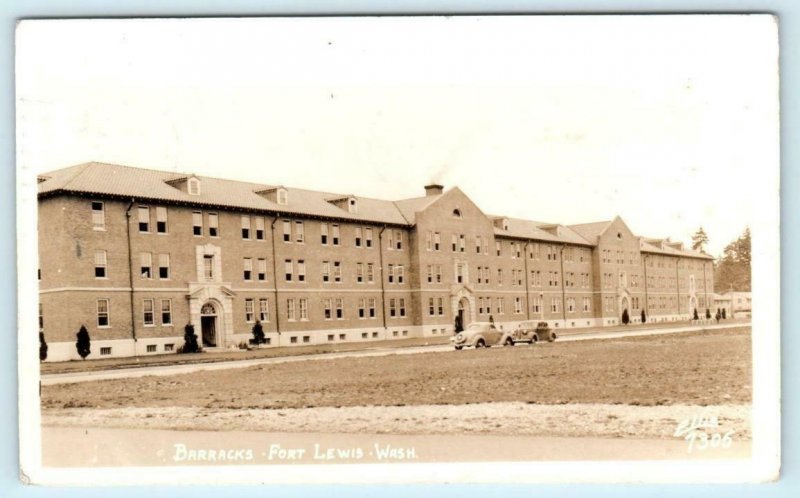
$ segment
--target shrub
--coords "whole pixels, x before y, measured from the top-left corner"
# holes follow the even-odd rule
[[[40,361],[45,361],[47,358],[48,346],[45,339],[43,331],[39,333],[40,346],[39,353]]]
[[[181,352],[184,353],[196,353],[200,351],[200,348],[198,344],[198,338],[194,331],[194,326],[191,324],[187,324],[185,327],[185,332],[184,339],[185,343]]]
[[[644,308],[642,308],[641,313],[641,323],[646,323],[647,319],[646,314]]]
[[[711,317],[710,310],[707,308],[705,312],[705,315],[706,319],[710,319]]]
[[[722,310],[722,319],[726,319],[726,310],[724,307]]]
[[[626,307],[623,311],[622,315],[621,320],[624,325],[627,325],[630,321],[629,313]]]
[[[265,336],[262,325],[258,319],[254,325],[252,329],[253,339],[253,345],[257,345],[265,343]]]
[[[84,325],[82,326],[76,336],[77,338],[76,346],[78,354],[80,355],[83,360],[89,355],[91,354],[91,348],[90,337],[88,332]]]
[[[695,307],[693,314],[693,319],[695,320],[699,320],[699,316],[696,308]]]

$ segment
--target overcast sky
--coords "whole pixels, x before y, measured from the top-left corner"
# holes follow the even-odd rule
[[[484,212],[568,224],[622,217],[639,235],[687,241],[700,225],[710,236],[709,252],[716,255],[748,225],[759,226],[758,198],[777,194],[778,128],[777,29],[768,16],[686,16],[566,17],[550,16],[535,18],[321,18],[289,19],[26,21],[19,26],[17,44],[18,160],[23,172],[38,173],[92,160],[389,199],[422,196],[422,186],[432,181],[462,188]]]

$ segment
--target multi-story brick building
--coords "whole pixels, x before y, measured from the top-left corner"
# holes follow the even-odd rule
[[[75,334],[82,325],[91,333],[93,358],[174,352],[183,344],[184,325],[192,322],[205,347],[232,347],[251,338],[253,325],[260,320],[270,346],[283,346],[452,334],[456,315],[465,323],[493,319],[499,327],[514,327],[522,320],[546,321],[554,328],[618,325],[625,309],[633,323],[639,322],[643,308],[649,321],[689,319],[697,308],[703,314],[713,293],[711,257],[666,240],[645,239],[633,234],[619,216],[611,221],[569,226],[486,215],[460,189],[429,184],[420,198],[390,201],[89,162],[39,176],[40,325],[49,344],[49,360],[76,359]]]

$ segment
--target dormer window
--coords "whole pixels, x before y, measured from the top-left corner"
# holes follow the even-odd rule
[[[350,198],[348,202],[348,211],[351,213],[357,213],[357,200],[354,198]]]
[[[196,178],[190,178],[188,181],[188,191],[189,195],[200,195],[200,180]]]
[[[453,210],[452,214],[453,218],[460,219],[462,218],[462,214],[460,210],[456,208],[456,209]]]
[[[277,190],[277,203],[281,205],[286,205],[288,202],[288,192],[285,188],[281,188]]]

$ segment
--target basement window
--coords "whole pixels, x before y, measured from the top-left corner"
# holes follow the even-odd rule
[[[111,355],[112,349],[111,347],[101,347],[100,350],[100,355],[102,356]]]

